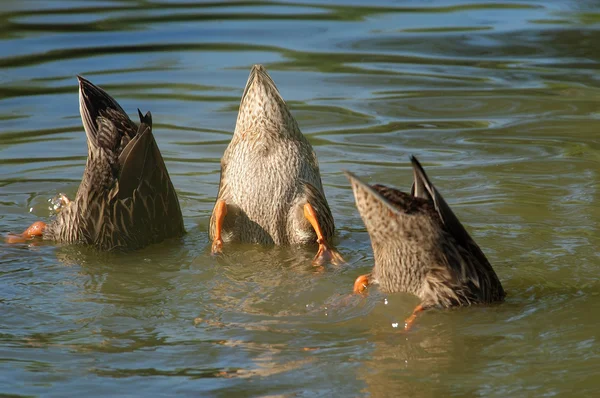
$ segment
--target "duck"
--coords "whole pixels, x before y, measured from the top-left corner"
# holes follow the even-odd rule
[[[266,245],[301,245],[318,243],[318,251],[311,263],[317,267],[329,261],[333,264],[340,264],[345,261],[331,243],[335,230],[334,220],[323,189],[317,156],[311,145],[299,128],[298,124],[265,67],[255,64],[251,69],[241,100],[234,133],[221,159],[220,180],[216,199],[209,225],[209,235],[212,242],[211,249],[212,255],[222,253],[224,243],[239,242]]]
[[[354,283],[354,293],[364,293],[369,285],[378,285],[381,292],[388,293],[407,292],[419,297],[420,303],[405,322],[405,329],[409,329],[419,312],[432,308],[445,308],[502,302],[505,297],[505,292],[497,275],[481,249],[466,230],[445,200],[430,180],[416,157],[412,156],[413,182],[410,193],[380,184],[369,185],[349,171],[344,171],[352,187],[356,206],[369,235],[374,256],[374,266],[371,273],[359,276]]]
[[[19,236],[14,236],[8,241],[15,242],[36,237],[68,244],[86,244],[103,251],[139,249],[147,245],[183,235],[185,231],[179,200],[152,131],[152,116],[150,112],[144,114],[138,109],[139,125],[131,120],[120,105],[108,93],[85,78],[78,76],[80,113],[87,139],[88,155],[83,177],[73,201],[65,195],[59,193],[56,205],[57,215],[50,223],[39,221],[34,223]]]

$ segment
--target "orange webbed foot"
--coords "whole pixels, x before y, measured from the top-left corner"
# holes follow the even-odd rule
[[[12,234],[8,234],[5,239],[6,243],[10,244],[25,243],[27,240],[28,239],[21,235]]]
[[[369,279],[370,275],[369,274],[365,274],[358,277],[355,281],[353,291],[355,294],[359,294],[364,292],[368,286],[369,284]]]
[[[34,223],[23,232],[22,234],[18,235],[9,234],[6,238],[6,242],[10,244],[19,243],[24,243],[29,239],[33,238],[37,236],[43,236],[43,233],[46,227],[46,223],[39,221]]]
[[[335,248],[330,246],[326,243],[320,239],[318,240],[319,246],[318,251],[312,262],[313,266],[321,266],[326,263],[329,262],[334,265],[340,265],[346,262],[345,261],[339,252]]]
[[[405,331],[407,331],[411,329],[416,319],[418,313],[423,311],[424,310],[423,306],[419,305],[413,310],[413,312],[405,321],[405,328],[404,326]]]
[[[215,239],[212,244],[211,250],[211,254],[213,255],[217,255],[222,253],[223,241],[222,239]]]
[[[328,244],[319,221],[317,213],[310,203],[306,203],[303,207],[303,212],[305,217],[310,223],[317,237],[317,242],[319,245],[319,249],[315,257],[312,262],[314,266],[320,266],[329,261],[330,262],[335,265],[342,265],[345,261],[336,249]]]

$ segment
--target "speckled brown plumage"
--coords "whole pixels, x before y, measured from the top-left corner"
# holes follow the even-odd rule
[[[180,236],[185,232],[179,202],[160,152],[152,133],[152,119],[150,113],[143,115],[139,111],[140,125],[136,125],[110,95],[84,78],[79,77],[80,111],[88,142],[88,158],[82,181],[74,200],[64,206],[53,221],[47,225],[43,233],[43,238],[68,243],[79,243],[92,245],[101,250],[134,249],[172,237]]]
[[[317,221],[322,230],[324,244],[334,235],[334,221],[324,194],[316,155],[312,147],[301,131],[274,83],[263,66],[255,65],[251,71],[241,101],[234,134],[221,160],[221,176],[217,201],[210,223],[210,237],[219,241],[219,246],[213,243],[213,252],[224,242],[240,242],[283,245],[288,244],[303,244],[317,241],[317,234],[303,213],[304,205],[309,204],[314,209]],[[216,227],[222,220],[222,228]],[[224,203],[221,209],[218,203]]]
[[[416,158],[411,158],[414,174],[414,183],[410,194],[382,185],[369,186],[351,173],[346,173],[352,184],[357,207],[370,236],[374,254],[375,264],[372,273],[364,277],[371,284],[379,284],[381,290],[388,293],[408,292],[418,296],[422,301],[419,310],[434,306],[447,307],[480,303],[490,303],[503,300],[505,293],[497,276],[484,254],[468,233],[429,179]]]

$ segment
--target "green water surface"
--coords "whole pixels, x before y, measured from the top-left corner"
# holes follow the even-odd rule
[[[241,1],[219,2],[165,1],[67,1],[1,0],[0,5],[0,232],[19,231],[34,221],[49,219],[48,200],[60,191],[74,196],[86,161],[86,144],[78,109],[76,73],[107,89],[132,116],[139,109],[153,112],[155,134],[180,199],[188,235],[126,255],[96,253],[84,248],[47,243],[14,245],[0,243],[0,393],[12,396],[268,396],[272,397],[597,396],[600,386],[600,350],[597,338],[600,323],[599,186],[600,3],[593,1],[358,1]],[[219,181],[219,160],[233,133],[239,102],[251,65],[265,64],[319,157],[324,187],[338,227],[336,243],[348,264],[319,271],[310,266],[316,247],[297,248],[227,247],[222,257],[210,257],[207,227]],[[373,267],[369,238],[355,208],[352,193],[342,168],[375,181],[407,189],[412,181],[408,155],[418,155],[432,179],[489,258],[508,294],[502,305],[426,312],[408,334],[400,325],[419,300],[407,294],[384,295],[372,288],[367,298],[351,295],[353,280]]]

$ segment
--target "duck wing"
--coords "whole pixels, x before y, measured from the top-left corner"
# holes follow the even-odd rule
[[[412,196],[423,198],[432,201],[448,232],[461,244],[465,245],[472,240],[468,233],[458,219],[442,196],[430,181],[427,175],[416,157],[411,156],[411,160],[414,176],[414,180],[411,192]]]
[[[77,196],[81,218],[80,224],[84,240],[104,250],[111,250],[117,248],[132,249],[185,233],[179,202],[162,157],[152,133],[152,118],[150,113],[143,115],[138,111],[140,118],[140,127],[132,121],[117,102],[106,92],[82,77],[78,77],[80,90],[80,111],[88,142],[88,159],[85,172]]]
[[[410,156],[414,174],[414,180],[412,194],[418,197],[427,198],[432,202],[443,224],[445,231],[458,243],[458,255],[463,258],[461,262],[457,259],[449,260],[450,265],[456,266],[460,264],[460,274],[481,291],[483,301],[493,301],[504,298],[504,292],[497,276],[491,265],[481,249],[472,238],[439,192],[431,182],[416,157]]]
[[[183,221],[179,201],[160,151],[152,132],[152,120],[150,112],[143,115],[139,111],[141,123],[136,134],[119,155],[118,161],[120,172],[118,178],[118,188],[114,193],[114,200],[122,202],[128,210],[132,225],[145,228],[138,233],[154,235],[161,240],[168,237],[181,235],[184,231]]]

